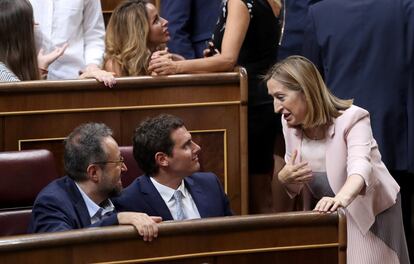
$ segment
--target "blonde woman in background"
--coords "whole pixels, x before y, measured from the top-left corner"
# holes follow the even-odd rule
[[[164,47],[170,38],[167,25],[168,21],[159,16],[157,9],[154,5],[144,0],[127,0],[118,5],[114,11],[109,21],[106,33],[105,43],[106,47],[104,59],[104,66],[105,70],[116,73],[117,76],[132,76],[147,75],[151,73],[148,70],[148,65],[151,55],[154,51],[161,50],[162,54],[166,55],[171,59],[181,59],[180,57],[169,53]]]

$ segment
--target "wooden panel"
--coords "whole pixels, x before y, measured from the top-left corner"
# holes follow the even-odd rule
[[[124,0],[101,0],[102,10],[105,23],[105,25],[107,25],[112,14],[117,5],[121,3]],[[148,2],[152,3],[153,4],[157,7],[158,10],[160,10],[160,0],[149,0]]]
[[[23,115],[9,116],[5,118],[5,127],[4,138],[6,142],[3,149],[5,151],[19,150],[36,149],[49,149],[54,155],[58,171],[60,175],[64,175],[63,160],[63,140],[74,128],[83,123],[90,122],[103,122],[113,129],[116,139],[120,132],[119,117],[121,113],[112,111],[103,113],[99,112],[73,113],[52,114],[30,115]]]
[[[3,263],[25,263],[29,258],[32,263],[146,263],[280,263],[311,263],[319,264],[346,263],[346,222],[344,214],[340,209],[339,213],[323,214],[313,212],[287,213],[270,215],[225,217],[177,222],[167,222],[159,225],[159,237],[154,241],[150,243],[143,242],[132,227],[111,227],[80,230],[50,234],[17,236],[5,238],[0,241],[0,257]]]
[[[225,189],[227,189],[227,181],[224,176],[227,175],[227,158],[226,139],[227,135],[225,129],[216,131],[210,130],[190,131],[192,135],[193,141],[197,143],[201,148],[201,152],[199,158],[201,166],[200,171],[212,171],[219,176],[221,182]]]
[[[102,10],[105,11],[113,11],[116,7],[119,4],[124,0],[101,0]],[[159,0],[150,0],[147,2],[150,2],[157,6],[159,6]]]
[[[102,10],[105,11],[111,11],[115,9],[117,5],[123,1],[124,0],[101,0]]]
[[[103,122],[113,129],[115,138],[119,145],[131,145],[133,132],[136,126],[147,117],[165,113],[177,115],[183,119],[188,130],[194,131],[194,138],[203,146],[201,157],[203,169],[217,174],[225,186],[235,213],[247,213],[247,185],[243,185],[247,180],[247,160],[246,131],[245,123],[247,112],[247,88],[245,84],[246,76],[244,70],[229,73],[182,75],[163,77],[146,77],[118,78],[116,87],[110,89],[93,80],[57,81],[41,81],[0,84],[0,121],[4,119],[0,142],[3,142],[0,151],[46,148],[54,153],[59,171],[63,174],[62,158],[63,148],[62,141],[76,126],[86,122]]]
[[[4,118],[2,117],[0,117],[0,150],[3,150],[4,148]]]
[[[239,85],[240,77],[233,73],[222,73],[220,74],[182,75],[163,77],[127,77],[118,79],[116,87],[109,89],[102,84],[91,80],[61,81],[36,81],[0,84],[0,116],[7,115],[15,115],[24,112],[28,114],[34,114],[50,112],[63,112],[96,111],[125,110],[152,108],[179,107],[188,107],[200,105],[237,104],[241,101]],[[215,80],[215,76],[220,79]]]

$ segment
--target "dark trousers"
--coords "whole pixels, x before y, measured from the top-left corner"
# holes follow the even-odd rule
[[[413,199],[414,201],[414,173],[410,173],[403,171],[390,171],[392,175],[397,182],[400,186],[402,212],[403,214],[403,220],[404,228],[406,236],[408,249],[410,258],[413,262],[414,259],[414,216],[413,218],[414,212],[414,207],[413,209],[414,204]]]

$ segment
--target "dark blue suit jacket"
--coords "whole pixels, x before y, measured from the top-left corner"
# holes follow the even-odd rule
[[[409,118],[412,118],[408,122],[408,135],[410,135],[408,141],[408,146],[411,146],[411,150],[408,154],[409,167],[411,170],[411,172],[414,172],[414,150],[413,152],[414,146],[414,123],[413,119],[414,107],[414,1],[405,1],[404,10],[406,11],[407,21],[406,25],[407,27],[407,43],[408,48],[407,57],[411,66],[411,72],[409,75],[411,76],[408,97],[408,113],[410,113]]]
[[[350,1],[336,0],[325,0],[310,6],[309,11],[303,51],[304,55],[313,61],[320,69],[328,86],[335,95],[343,99],[354,98],[355,104],[368,110],[371,115],[371,123],[374,136],[378,143],[382,155],[382,159],[390,170],[409,170],[414,172],[413,124],[414,120],[413,93],[409,91],[410,81],[413,66],[412,59],[414,21],[413,0],[354,0]]]
[[[232,215],[228,199],[223,190],[217,176],[212,173],[196,173],[190,176],[189,176],[184,179],[185,185],[194,200],[201,217],[201,218],[223,216],[227,216]],[[149,176],[144,175],[139,177],[133,182],[122,192],[121,196],[113,200],[114,204],[118,211],[131,211],[142,212],[152,216],[161,216],[164,221],[169,220],[173,220],[171,213],[161,196],[151,181]]]
[[[170,21],[168,26],[171,38],[168,44],[168,47],[170,52],[179,54],[188,59],[203,57],[203,51],[206,47],[205,41],[210,40],[213,30],[218,18],[220,8],[221,0],[161,0],[161,16]]]
[[[284,7],[285,22],[283,35],[281,41],[278,51],[278,60],[281,60],[289,56],[294,55],[301,55],[302,51],[303,41],[303,37],[306,24],[306,18],[308,11],[309,6],[321,0],[289,0],[284,2],[285,6]]]
[[[32,214],[28,232],[30,233],[47,232],[53,232],[90,227],[105,226],[114,225],[118,224],[117,215],[118,214],[114,213],[92,225],[91,224],[90,217],[85,203],[74,181],[70,177],[66,176],[52,182],[41,191],[37,197],[32,210]]]

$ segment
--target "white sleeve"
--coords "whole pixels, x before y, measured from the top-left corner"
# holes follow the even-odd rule
[[[87,65],[92,63],[97,65],[102,66],[103,57],[105,46],[104,42],[105,32],[104,22],[102,13],[101,2],[100,0],[84,0],[83,23],[83,27],[85,63]]]

